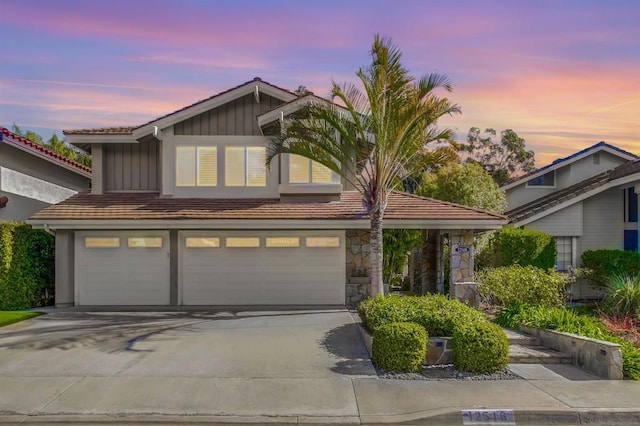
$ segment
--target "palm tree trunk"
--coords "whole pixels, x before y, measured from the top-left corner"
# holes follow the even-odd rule
[[[371,278],[370,297],[374,297],[379,294],[384,294],[383,283],[383,218],[384,210],[376,210],[371,212],[370,213],[370,225],[371,231],[370,244]]]

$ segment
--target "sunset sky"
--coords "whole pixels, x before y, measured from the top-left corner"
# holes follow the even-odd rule
[[[459,139],[464,140],[469,127],[512,129],[526,139],[528,148],[535,150],[538,167],[603,140],[640,155],[640,1],[558,1],[491,1],[475,0],[409,1],[337,0],[310,1],[104,0],[1,0],[0,125],[10,127],[13,122],[48,136],[63,129],[140,124],[258,76],[270,83],[293,90],[302,84],[322,97],[328,93],[331,81],[355,81],[355,70],[369,62],[369,49],[375,33],[391,37],[404,53],[404,64],[417,76],[434,72],[448,74],[455,88],[449,97],[462,108],[462,114],[441,122],[456,129]]]

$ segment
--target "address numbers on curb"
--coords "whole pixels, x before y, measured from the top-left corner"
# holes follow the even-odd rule
[[[475,410],[463,410],[462,413],[463,424],[466,425],[507,425],[505,424],[516,425],[515,416],[513,410],[479,409]]]

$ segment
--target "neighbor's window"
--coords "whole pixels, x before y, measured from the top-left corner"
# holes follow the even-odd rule
[[[556,270],[563,271],[568,270],[568,267],[573,264],[573,254],[572,243],[573,237],[555,237],[557,250]]]
[[[176,149],[176,186],[217,186],[217,148],[205,146],[178,146]]]
[[[129,237],[128,240],[128,248],[161,248],[163,243],[162,237]]]
[[[629,223],[634,223],[638,222],[638,196],[635,192],[635,187],[631,187],[624,190],[624,204],[625,208],[624,215],[624,222]]]
[[[263,147],[225,147],[225,185],[232,187],[239,187],[243,186],[252,187],[266,186],[266,149]]]
[[[306,247],[318,248],[327,247],[340,247],[340,237],[306,237]]]
[[[216,237],[186,237],[186,248],[215,248],[220,247],[220,238]]]
[[[260,247],[260,237],[227,237],[225,242],[225,246],[233,248],[240,247],[250,247],[248,248]]]
[[[555,171],[552,171],[537,177],[527,182],[527,186],[540,187],[555,187]]]
[[[120,247],[120,237],[85,237],[85,248],[116,248]]]
[[[299,237],[266,237],[266,247],[300,247],[300,241]]]
[[[340,183],[339,176],[328,168],[321,164],[301,156],[290,154],[289,157],[289,183],[298,184],[329,184]]]

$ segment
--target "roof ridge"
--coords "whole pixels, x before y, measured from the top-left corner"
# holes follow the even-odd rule
[[[43,144],[38,143],[10,131],[4,127],[0,127],[0,133],[20,142],[25,145],[37,151],[41,151],[48,156],[60,162],[67,163],[72,166],[87,172],[91,173],[91,168],[52,150]],[[0,136],[0,141],[4,139]]]

